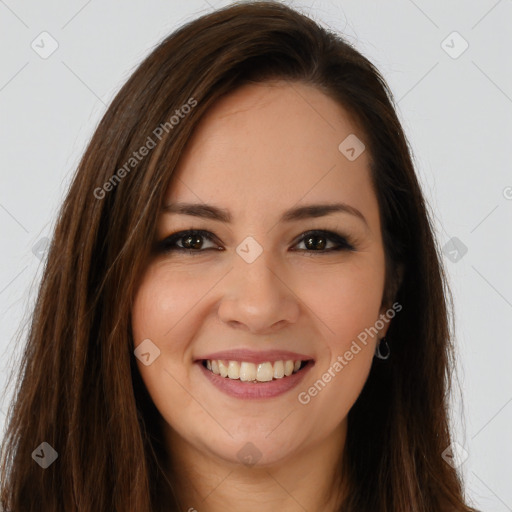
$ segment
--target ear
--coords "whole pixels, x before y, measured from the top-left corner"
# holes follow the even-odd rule
[[[392,307],[399,289],[402,283],[405,270],[403,264],[396,265],[390,278],[390,283],[386,290],[384,290],[383,299],[379,313],[379,318],[383,319],[384,327],[379,330],[379,339],[386,336],[391,320],[386,313],[389,309],[394,309]],[[400,309],[402,308],[400,304]]]
[[[397,263],[387,276],[386,283],[386,289],[384,290],[382,302],[381,307],[381,314],[385,312],[394,302],[399,289],[402,283],[405,270],[404,263]]]

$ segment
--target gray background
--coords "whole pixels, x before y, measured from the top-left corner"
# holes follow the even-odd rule
[[[512,313],[512,243],[509,231],[512,224],[512,175],[510,162],[512,134],[512,77],[510,53],[512,46],[512,0],[458,1],[395,0],[386,2],[345,0],[315,1],[288,2],[334,30],[339,31],[378,66],[392,88],[405,129],[413,149],[418,173],[435,218],[440,247],[445,247],[445,261],[456,304],[456,341],[459,354],[458,383],[452,404],[456,441],[468,454],[461,466],[470,499],[482,510],[493,512],[512,511],[512,394],[511,349]],[[230,2],[198,0],[185,2],[171,1],[29,1],[0,0],[0,174],[0,214],[2,249],[0,256],[0,385],[6,385],[6,375],[23,345],[14,336],[28,315],[41,273],[41,258],[71,176],[91,134],[114,95],[144,56],[165,36],[182,23]],[[1,403],[0,428],[4,422],[12,387]],[[59,44],[55,52],[46,57],[53,44]],[[34,438],[34,448],[42,441]]]

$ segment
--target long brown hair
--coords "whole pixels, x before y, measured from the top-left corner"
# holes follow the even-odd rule
[[[440,455],[451,444],[447,399],[453,362],[447,288],[431,220],[416,177],[407,142],[386,83],[372,64],[338,35],[324,29],[309,18],[277,2],[248,2],[223,8],[188,23],[161,42],[141,64],[113,100],[86,149],[58,217],[30,325],[22,361],[2,447],[1,504],[7,512],[137,511],[178,510],[166,464],[169,456],[162,435],[162,419],[145,388],[134,360],[130,320],[132,300],[150,252],[161,204],[184,146],[207,109],[221,96],[250,81],[279,80],[312,84],[346,108],[362,126],[368,142],[372,177],[380,209],[387,270],[385,303],[397,300],[404,308],[392,321],[387,336],[393,355],[387,362],[375,361],[363,391],[349,414],[347,445],[341,463],[351,488],[342,508],[344,512],[397,512],[468,511],[458,473]],[[46,441],[58,454],[58,458],[44,470],[32,455]],[[134,156],[144,145],[148,150],[142,159]]]

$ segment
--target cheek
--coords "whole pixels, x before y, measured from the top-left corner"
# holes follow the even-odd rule
[[[324,273],[315,275],[307,275],[303,277],[301,283],[303,298],[316,317],[320,320],[319,324],[328,346],[333,353],[342,353],[359,334],[374,324],[378,320],[380,311],[384,284],[384,265],[383,260],[377,257],[368,257],[366,261],[348,264]]]
[[[145,340],[150,340],[158,349],[160,353],[150,365],[145,365],[137,358],[137,364],[142,377],[149,389],[156,386],[158,381],[167,381],[170,377],[166,376],[165,369],[175,374],[183,368],[184,349],[187,341],[184,333],[180,332],[181,325],[180,321],[192,307],[195,294],[186,292],[176,275],[165,271],[156,264],[148,268],[139,286],[132,306],[131,321],[134,345],[134,349]]]
[[[135,344],[146,338],[154,338],[156,343],[160,346],[170,345],[178,348],[180,336],[174,334],[179,330],[179,322],[187,313],[191,311],[208,289],[208,282],[189,273],[166,269],[164,265],[154,265],[147,270],[137,292],[132,309],[132,326]],[[173,343],[168,343],[171,338]]]
[[[142,379],[153,402],[168,423],[173,424],[179,420],[178,411],[182,411],[191,405],[189,395],[183,392],[183,385],[188,386],[188,366],[185,361],[189,355],[187,351],[188,340],[186,330],[187,324],[186,315],[199,300],[197,288],[192,285],[185,275],[165,270],[162,266],[154,265],[148,268],[139,286],[132,306],[131,323],[135,348],[145,340],[149,339],[160,351],[159,355],[147,366],[139,358],[135,359]]]
[[[368,377],[373,361],[375,342],[375,332],[371,329],[379,318],[383,281],[379,273],[374,271],[358,272],[337,273],[324,287],[317,287],[315,294],[311,298],[311,304],[322,321],[323,343],[319,344],[320,356],[314,377],[308,384],[309,388],[302,388],[297,400],[307,408],[311,418],[322,418],[323,429],[327,430],[333,429],[343,421],[359,396]]]
[[[313,415],[318,414],[324,417],[328,415],[333,427],[344,418],[357,399],[365,383],[372,365],[376,340],[374,327],[379,318],[384,282],[384,263],[382,258],[375,257],[358,264],[351,264],[328,275],[323,275],[322,281],[315,284],[313,277],[309,283],[305,283],[310,291],[308,304],[314,311],[316,316],[320,318],[323,337],[321,364],[316,368],[315,381],[309,389],[302,389],[306,393],[298,400],[303,404],[310,403]]]

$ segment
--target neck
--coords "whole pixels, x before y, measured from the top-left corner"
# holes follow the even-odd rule
[[[173,429],[167,428],[166,439],[171,459],[170,480],[173,484],[181,509],[190,512],[226,512],[230,511],[243,512],[260,512],[263,504],[266,509],[283,511],[334,512],[338,510],[346,488],[341,471],[342,454],[346,436],[346,422],[343,422],[329,437],[313,445],[290,454],[276,462],[262,466],[255,464],[250,466],[223,459],[216,455],[196,448],[181,437]]]

